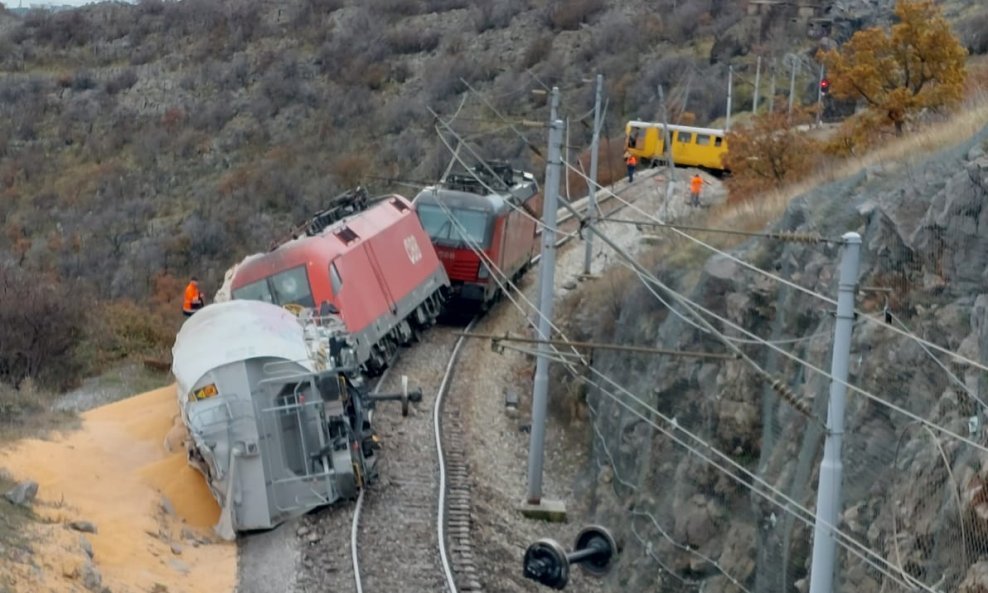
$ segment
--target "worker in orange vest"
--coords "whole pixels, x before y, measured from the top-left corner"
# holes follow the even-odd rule
[[[634,155],[630,153],[625,153],[625,160],[627,167],[628,179],[629,183],[633,182],[634,173],[636,168],[637,163],[637,159]]]
[[[204,299],[198,285],[198,281],[197,277],[193,276],[184,291],[183,314],[187,317],[192,316],[196,311],[204,306]]]
[[[702,187],[705,182],[698,173],[691,178],[690,185],[691,206],[700,206],[700,195]]]

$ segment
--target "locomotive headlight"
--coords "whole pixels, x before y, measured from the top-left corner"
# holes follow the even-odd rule
[[[490,271],[486,263],[481,263],[478,270],[478,279],[486,279],[490,277]]]

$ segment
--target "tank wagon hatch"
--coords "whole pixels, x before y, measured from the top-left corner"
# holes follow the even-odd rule
[[[215,529],[223,538],[232,539],[236,532],[268,528],[320,506],[356,497],[359,489],[377,477],[378,441],[371,424],[371,410],[378,400],[402,400],[405,408],[422,394],[405,389],[399,394],[370,396],[362,391],[352,349],[340,324],[292,314],[279,307],[255,301],[232,301],[208,306],[189,319],[180,331],[173,351],[180,409],[189,434],[186,444],[189,460],[204,476],[223,513]]]

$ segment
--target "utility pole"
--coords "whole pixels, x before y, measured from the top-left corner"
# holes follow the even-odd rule
[[[769,105],[768,112],[773,114],[775,107],[774,101],[776,93],[776,81],[777,65],[776,58],[773,57],[771,64],[771,77],[769,97],[768,96]]]
[[[789,95],[788,112],[790,116],[793,109],[795,93],[795,82],[797,70],[799,66],[799,61],[790,54],[791,73]]]
[[[817,88],[818,92],[817,105],[817,118],[816,122],[819,127],[822,121],[822,114],[823,108],[822,104],[823,96],[823,83],[825,71],[824,65],[820,63]]]
[[[550,92],[550,114],[549,119],[550,127],[558,118],[558,110],[560,102],[560,93],[558,87],[553,86]],[[543,276],[540,273],[539,280],[539,291],[536,297],[535,305],[536,313],[541,309],[541,300],[542,288],[541,284]],[[543,209],[545,210],[548,206],[547,202],[548,196],[548,189],[544,187],[544,198]],[[547,186],[549,181],[548,174],[548,165],[547,168],[547,176],[545,181]],[[547,225],[546,218],[543,216],[543,226]],[[545,235],[545,229],[543,229],[543,238]],[[536,322],[539,320],[533,320]]]
[[[658,86],[658,93],[662,115],[663,137],[663,151],[665,155],[668,169],[668,176],[666,188],[666,194],[663,206],[662,221],[668,221],[668,206],[672,198],[674,179],[675,181],[675,167],[672,155],[671,135],[669,130],[669,126],[663,88],[660,83]]]
[[[835,574],[836,541],[835,534],[839,520],[843,468],[841,458],[841,452],[844,427],[844,414],[852,330],[854,322],[854,303],[859,268],[861,237],[858,233],[850,232],[842,236],[844,248],[840,268],[836,317],[831,369],[832,380],[830,386],[827,421],[827,433],[818,486],[811,569],[810,593],[832,593]]]
[[[555,232],[562,161],[561,156],[564,123],[558,119],[550,121],[548,154],[546,165],[543,217],[544,224],[542,237],[539,285],[540,289],[538,331],[539,341],[533,392],[531,433],[528,466],[528,486],[526,499],[521,510],[526,516],[550,520],[565,520],[565,508],[559,501],[543,501],[542,496],[543,452],[548,398],[549,351],[550,347],[546,341],[550,339],[554,300]],[[553,87],[553,97],[558,97],[558,89]]]
[[[733,65],[729,65],[728,87],[727,98],[725,132],[729,130],[731,121],[732,99],[733,75]]]
[[[759,99],[760,85],[761,56],[758,56],[756,63],[756,73],[755,77],[753,101],[752,114],[757,115]]]
[[[551,90],[550,97],[550,125],[558,119],[558,110],[560,102],[560,93],[558,87],[554,86]]]
[[[598,165],[599,139],[601,123],[601,108],[603,88],[603,76],[599,73],[596,77],[596,87],[594,109],[594,116],[590,160],[590,168],[588,186],[588,223],[591,227],[597,222],[597,207],[596,200]],[[593,233],[587,233],[585,237],[585,253],[583,274],[589,276],[591,272],[592,248]]]

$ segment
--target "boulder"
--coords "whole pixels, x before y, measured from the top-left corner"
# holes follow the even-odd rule
[[[23,506],[29,506],[37,496],[39,486],[37,482],[31,481],[25,481],[18,484],[12,489],[5,493],[5,498],[13,504]]]

